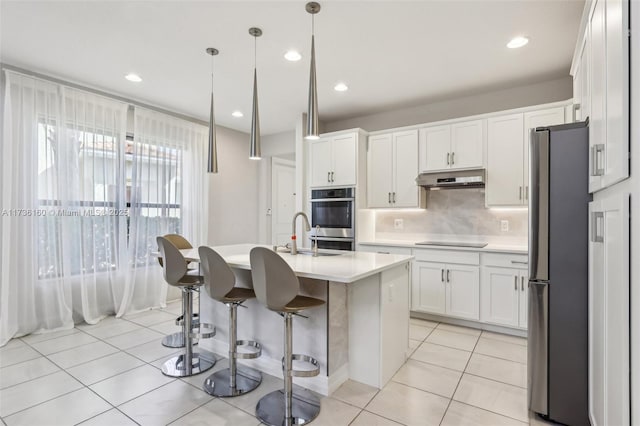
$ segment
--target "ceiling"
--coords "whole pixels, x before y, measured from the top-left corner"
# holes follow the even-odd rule
[[[300,114],[306,110],[308,87],[311,19],[304,9],[304,1],[11,1],[0,1],[0,61],[86,85],[208,121],[210,78],[210,57],[204,51],[209,45],[221,50],[215,61],[215,85],[216,123],[246,132],[250,129],[253,58],[253,39],[247,32],[252,25],[262,28],[264,35],[258,39],[257,58],[261,133],[270,134],[293,129]],[[568,75],[584,0],[362,1],[323,1],[315,25],[320,121],[331,121],[440,99],[542,81]],[[506,49],[506,43],[516,35],[527,35],[532,41],[522,49]],[[287,62],[282,55],[293,47],[304,56],[300,62]],[[144,82],[134,84],[122,78],[129,72],[139,73]],[[334,92],[333,85],[342,80],[350,86],[347,92]],[[243,119],[230,116],[233,110],[243,111]]]

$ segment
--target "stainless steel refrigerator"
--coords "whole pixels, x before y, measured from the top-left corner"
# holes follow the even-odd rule
[[[531,131],[529,151],[530,166],[529,231],[528,381],[529,408],[544,417],[568,425],[588,425],[588,203],[592,200],[588,190],[589,166],[588,122],[580,122],[563,125],[537,128]]]

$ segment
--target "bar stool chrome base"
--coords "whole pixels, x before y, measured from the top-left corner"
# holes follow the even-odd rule
[[[307,424],[316,418],[320,412],[320,400],[310,392],[306,390],[294,391],[292,397],[292,417],[289,422],[285,417],[285,398],[284,389],[280,389],[272,392],[261,398],[256,407],[256,416],[261,422],[271,426],[300,425]]]
[[[166,361],[162,366],[161,370],[164,375],[172,377],[186,377],[199,374],[212,368],[216,364],[216,359],[214,355],[207,351],[202,350],[199,352],[193,352],[192,357],[192,364],[190,368],[185,363],[185,353],[176,356]]]
[[[184,335],[182,331],[165,336],[162,340],[162,345],[166,347],[175,348],[184,348]],[[195,340],[192,344],[197,345],[199,341]]]
[[[246,367],[237,367],[235,379],[235,387],[230,386],[231,376],[231,371],[229,368],[215,372],[206,379],[204,383],[204,389],[208,394],[219,397],[233,397],[242,395],[250,392],[259,386],[262,380],[262,376],[260,372],[254,369]]]

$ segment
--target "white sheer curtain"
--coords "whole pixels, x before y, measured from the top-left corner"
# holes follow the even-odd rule
[[[206,172],[206,143],[208,129],[203,126],[143,108],[135,107],[134,141],[128,154],[131,167],[129,178],[131,211],[128,259],[131,266],[127,274],[125,296],[118,315],[166,305],[167,287],[156,259],[149,254],[157,249],[156,236],[171,233],[179,233],[189,240],[195,248],[206,243],[208,214],[208,176]]]
[[[38,79],[5,70],[3,133],[1,148],[3,165],[1,190],[2,226],[0,253],[0,345],[4,344],[13,336],[42,331],[73,327],[74,320],[94,323],[118,309],[124,296],[127,218],[123,215],[124,193],[120,190],[125,174],[124,163],[126,104]]]

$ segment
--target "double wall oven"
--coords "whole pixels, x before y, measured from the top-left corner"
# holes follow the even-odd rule
[[[355,188],[336,188],[332,189],[311,190],[311,222],[312,227],[310,237],[313,241],[317,237],[319,248],[327,249],[348,250],[352,251],[355,250]]]

